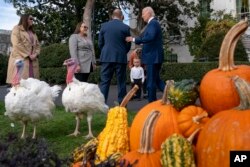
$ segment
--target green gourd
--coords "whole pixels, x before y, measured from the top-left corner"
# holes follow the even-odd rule
[[[189,105],[191,105],[195,103],[198,96],[197,83],[192,79],[185,79],[178,82],[174,82],[174,84],[170,87],[168,92],[167,97],[172,105],[179,111],[185,107]]]
[[[162,143],[161,148],[161,163],[163,167],[196,167],[195,162],[193,148],[191,143],[193,139],[196,134],[200,129],[198,129],[193,133],[192,133],[188,139],[185,138],[179,134],[174,134],[169,137]]]

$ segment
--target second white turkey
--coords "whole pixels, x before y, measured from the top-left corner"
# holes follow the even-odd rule
[[[66,80],[67,86],[64,90],[62,96],[62,102],[67,112],[71,112],[75,114],[76,124],[75,131],[70,135],[76,136],[80,134],[79,129],[80,123],[80,119],[82,119],[84,115],[85,116],[87,117],[88,127],[88,134],[85,138],[89,138],[93,137],[93,135],[91,127],[91,123],[93,114],[100,111],[105,113],[108,111],[109,107],[105,104],[105,100],[104,97],[99,88],[98,85],[90,83],[85,82],[81,82],[74,78],[74,74],[76,70],[77,65],[75,60],[71,58],[72,59],[65,60],[64,65],[68,66],[67,67],[67,75]]]

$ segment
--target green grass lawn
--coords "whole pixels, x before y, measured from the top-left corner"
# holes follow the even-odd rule
[[[67,136],[69,134],[73,133],[75,126],[75,119],[74,114],[70,113],[66,113],[63,107],[56,107],[53,118],[49,120],[39,122],[37,125],[37,137],[40,138],[42,137],[47,139],[52,149],[61,157],[69,157],[74,149],[87,141],[84,136],[88,134],[88,129],[86,117],[81,121],[80,128],[81,135],[77,137]],[[17,133],[20,137],[22,130],[22,123],[13,121],[8,118],[8,117],[4,115],[5,110],[3,102],[0,102],[0,136],[6,136],[10,132]],[[92,129],[94,136],[98,136],[104,127],[106,122],[106,114],[102,113],[97,113],[93,115],[92,125]],[[130,125],[136,113],[129,111],[128,116],[129,125]],[[29,123],[26,133],[28,136],[32,136],[33,126]],[[14,123],[14,127],[11,126],[11,123]]]

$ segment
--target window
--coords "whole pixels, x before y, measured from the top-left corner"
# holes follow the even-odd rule
[[[237,14],[241,17],[239,18],[243,18],[249,15],[249,4],[250,4],[249,2],[250,0],[236,0],[236,8]]]
[[[210,13],[210,4],[209,6],[210,0],[209,2],[206,0],[199,0],[200,5],[201,9],[200,8],[201,14],[201,16],[204,17],[209,17]]]

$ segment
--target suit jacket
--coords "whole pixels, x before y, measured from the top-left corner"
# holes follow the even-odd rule
[[[142,34],[142,35],[136,38],[135,39],[135,44],[143,44],[142,51],[142,63],[145,64],[154,64],[163,63],[164,58],[163,43],[161,27],[158,21],[154,18],[148,24],[145,30]]]
[[[130,27],[122,22],[123,21],[116,19],[112,20],[102,24],[101,29],[99,34],[98,43],[100,50],[101,48],[100,62],[112,62],[123,63],[127,63],[127,54],[130,49],[131,43],[126,42],[125,39],[128,36],[130,36]]]
[[[40,44],[39,42],[36,34],[34,34],[34,38],[33,43],[31,41],[29,35],[22,26],[16,25],[13,29],[11,35],[12,50],[9,58],[7,76],[7,83],[11,83],[13,78],[13,74],[15,73],[15,69],[16,69],[14,64],[16,59],[24,59],[24,67],[21,78],[26,79],[29,77],[29,54],[30,56],[32,49],[32,45],[33,47],[33,53],[36,53],[38,56],[40,53]],[[33,70],[34,76],[34,78],[39,78],[39,65],[37,57],[36,59],[32,61]]]
[[[92,42],[87,38],[83,37],[78,34],[72,34],[69,39],[69,48],[70,54],[72,58],[76,59],[81,68],[81,73],[89,73],[90,71],[91,64],[96,64],[96,61],[94,52],[94,48]]]

